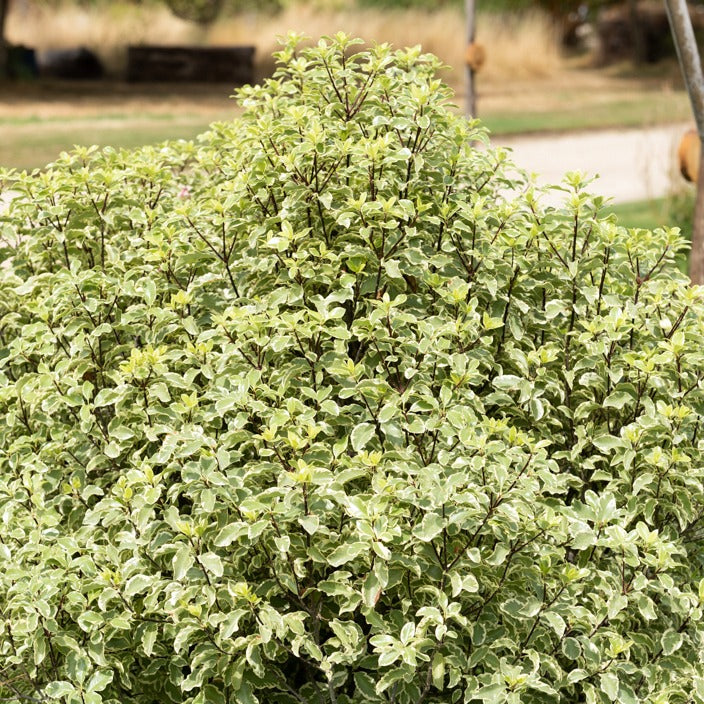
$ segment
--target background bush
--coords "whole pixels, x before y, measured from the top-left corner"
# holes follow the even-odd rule
[[[434,702],[704,702],[702,671],[702,349],[701,296],[672,265],[681,242],[677,231],[627,232],[597,216],[603,200],[584,193],[582,177],[573,174],[564,185],[565,207],[547,209],[502,152],[473,146],[484,134],[447,109],[448,90],[432,76],[439,62],[415,49],[393,52],[385,45],[350,56],[353,42],[342,35],[298,52],[294,36],[281,51],[275,79],[240,92],[246,115],[235,123],[217,125],[196,144],[179,143],[132,152],[75,151],[41,173],[4,176],[18,194],[1,226],[7,254],[1,282],[0,468],[0,696],[12,701],[53,699],[71,703]]]

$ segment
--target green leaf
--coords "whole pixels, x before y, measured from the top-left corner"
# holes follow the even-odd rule
[[[592,439],[592,442],[601,452],[608,453],[618,449],[625,449],[627,446],[622,439],[609,435],[603,435]]]
[[[124,590],[125,596],[133,596],[141,592],[146,590],[151,586],[153,578],[146,575],[139,574],[133,576],[126,582]]]
[[[694,690],[697,696],[700,700],[704,700],[704,677],[698,676],[694,676]]]
[[[679,650],[682,645],[684,639],[682,633],[681,633],[671,629],[662,634],[661,642],[663,654],[667,656],[672,654]]]
[[[213,540],[214,545],[221,547],[227,547],[244,535],[248,533],[247,524],[241,522],[232,523],[224,527]]]
[[[378,664],[379,668],[387,667],[393,664],[400,658],[401,654],[400,650],[392,647],[385,651],[380,654],[378,660]]]
[[[74,686],[70,682],[64,681],[53,681],[48,684],[44,690],[47,696],[53,699],[57,699],[71,695],[75,690]]]
[[[84,631],[89,632],[95,629],[96,626],[102,626],[104,622],[103,616],[93,611],[85,611],[78,618],[78,624]]]
[[[317,531],[319,527],[320,523],[319,517],[315,515],[310,515],[298,519],[299,523],[306,531],[310,535],[314,535]]]
[[[112,388],[102,388],[93,400],[93,405],[96,407],[103,407],[115,403],[120,397],[116,390]]]
[[[372,701],[376,701],[379,699],[372,678],[367,674],[360,672],[354,672],[354,680],[356,689],[368,700]]]
[[[88,658],[76,650],[72,650],[68,655],[66,661],[66,670],[69,677],[80,685],[84,684],[89,672],[92,668],[91,664]]]
[[[158,634],[158,630],[156,624],[147,624],[142,635],[142,647],[146,656],[150,656],[154,653],[154,648]]]
[[[444,687],[445,671],[445,659],[441,652],[436,652],[433,657],[431,669],[433,685],[438,690],[442,691]]]
[[[203,689],[203,700],[209,704],[226,704],[225,696],[221,689],[212,685],[206,685]]]
[[[210,573],[216,577],[223,577],[224,569],[221,558],[217,554],[211,553],[206,553],[199,556],[198,560],[203,567]]]
[[[128,427],[124,425],[120,425],[110,429],[109,433],[111,437],[112,437],[119,441],[123,441],[131,439],[135,436],[135,432]]]
[[[254,695],[250,686],[246,683],[242,683],[235,695],[238,704],[259,704],[259,699]]]
[[[369,546],[365,543],[359,542],[350,542],[342,545],[335,549],[327,558],[328,563],[334,567],[338,567],[355,559],[369,550]]]
[[[365,578],[363,584],[362,589],[363,601],[366,606],[371,608],[375,607],[382,593],[382,585],[378,577],[374,571],[370,571]]]
[[[628,404],[634,401],[634,399],[632,395],[624,391],[614,391],[604,400],[603,405],[605,407],[611,407],[620,410]]]
[[[499,684],[491,684],[481,688],[473,694],[474,699],[478,699],[491,704],[496,704],[504,700],[506,690],[504,686]]]
[[[415,633],[415,622],[408,622],[402,627],[400,635],[400,640],[402,644],[406,645],[410,642],[413,637]]]
[[[590,531],[583,531],[576,534],[573,539],[570,546],[576,550],[584,550],[595,545],[597,541],[597,536],[593,531],[589,530]]]
[[[353,449],[358,452],[365,448],[375,433],[373,424],[368,423],[362,423],[353,428],[350,439]]]
[[[156,283],[151,279],[149,279],[144,282],[144,296],[145,302],[148,306],[152,306],[156,299]]]
[[[399,411],[398,407],[394,404],[390,403],[386,403],[381,409],[378,416],[378,419],[381,424],[387,423],[391,420],[398,415]]]
[[[600,675],[600,688],[607,696],[612,701],[616,701],[619,693],[619,679],[616,673],[611,672],[607,672]]]
[[[543,617],[551,627],[559,639],[562,638],[566,630],[566,624],[563,617],[559,614],[552,611],[546,611],[543,615]]]
[[[522,378],[514,375],[500,375],[494,378],[493,383],[494,387],[501,390],[517,390],[522,382]]]
[[[636,695],[632,688],[626,684],[622,683],[619,690],[618,697],[619,704],[639,704],[640,700]]]
[[[115,459],[120,456],[121,452],[120,446],[114,442],[110,442],[105,446],[104,450],[104,454],[111,459]]]
[[[450,580],[452,588],[452,595],[457,596],[464,591],[470,593],[477,593],[479,590],[479,584],[477,578],[472,574],[467,574],[461,575],[457,572],[452,572],[450,575]]]
[[[628,608],[628,597],[623,594],[617,594],[612,596],[608,603],[608,617],[611,619],[615,618],[619,613]]]
[[[562,641],[561,650],[566,657],[571,660],[575,660],[580,657],[582,650],[578,640],[571,637],[567,637]]]
[[[326,594],[332,596],[348,596],[352,591],[351,587],[346,583],[338,582],[329,580],[325,580],[318,583],[317,588]]]
[[[113,680],[113,672],[110,670],[96,670],[88,681],[87,690],[93,692],[102,692]]]
[[[420,524],[416,525],[413,531],[413,535],[424,542],[429,542],[439,535],[442,532],[444,524],[442,517],[437,514],[431,513],[426,513]]]
[[[183,546],[178,549],[173,558],[173,569],[174,579],[179,580],[183,579],[186,575],[188,571],[194,564],[194,557],[190,550],[187,547]]]

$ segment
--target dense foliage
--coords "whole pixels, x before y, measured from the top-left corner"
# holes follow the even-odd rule
[[[127,152],[82,150],[63,157],[44,172],[4,177],[17,194],[2,225],[6,259],[0,283],[0,696],[11,702],[57,700],[73,704],[266,703],[623,702],[703,702],[702,419],[704,366],[701,289],[691,288],[672,262],[682,243],[677,231],[628,232],[597,216],[603,200],[587,195],[577,174],[564,183],[564,207],[545,207],[502,151],[476,147],[483,133],[447,108],[448,90],[433,76],[439,62],[415,49],[393,52],[384,45],[351,56],[351,41],[341,35],[301,51],[292,37],[280,53],[276,77],[240,93],[246,114],[234,123],[216,125],[200,141]]]

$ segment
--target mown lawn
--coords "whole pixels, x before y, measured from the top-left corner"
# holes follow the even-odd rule
[[[620,225],[630,228],[654,229],[658,227],[680,227],[685,237],[691,239],[692,218],[694,206],[694,194],[693,189],[689,188],[678,193],[663,198],[612,205],[607,208],[604,214],[612,213],[616,215]],[[687,271],[688,263],[688,254],[682,254],[679,259],[679,264],[682,271]]]
[[[498,135],[519,134],[626,127],[630,128],[645,127],[689,120],[691,115],[691,110],[685,93],[649,93],[618,99],[613,96],[602,101],[596,100],[590,104],[582,100],[575,102],[569,93],[565,93],[563,107],[556,109],[519,112],[503,110],[489,110],[484,113],[480,113],[480,117],[493,134]]]
[[[0,120],[0,166],[29,170],[42,167],[56,158],[60,152],[69,150],[75,145],[97,145],[130,148],[152,143],[158,143],[168,139],[190,139],[205,131],[210,123],[219,116],[213,115],[211,120],[201,115],[153,115],[137,117],[125,114],[105,116],[98,115],[88,118],[53,120]]]

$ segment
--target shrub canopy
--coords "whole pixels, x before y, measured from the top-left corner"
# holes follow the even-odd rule
[[[128,152],[77,150],[41,172],[4,177],[18,195],[1,221],[6,251],[0,297],[0,696],[14,702],[56,700],[69,704],[436,703],[704,702],[702,599],[702,380],[704,369],[701,289],[689,286],[672,262],[682,243],[677,231],[626,231],[598,215],[603,199],[586,194],[579,174],[566,179],[563,207],[546,207],[502,151],[476,147],[485,134],[448,109],[449,90],[433,77],[439,62],[415,49],[393,52],[385,45],[352,54],[354,42],[340,35],[303,50],[293,36],[282,49],[275,78],[240,92],[244,117],[215,127],[198,141]]]

